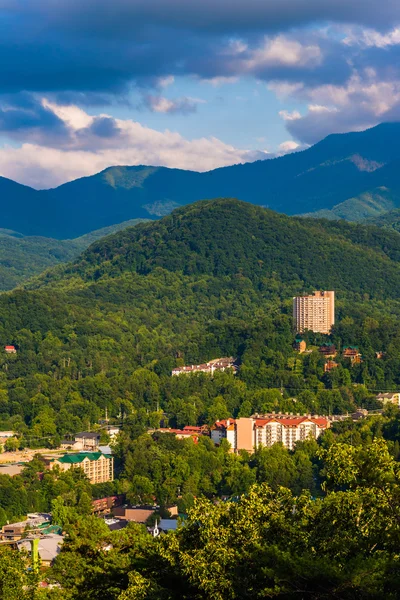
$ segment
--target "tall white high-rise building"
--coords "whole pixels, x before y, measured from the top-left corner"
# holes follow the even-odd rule
[[[293,297],[293,312],[295,327],[297,332],[302,332],[308,330],[325,334],[329,334],[335,321],[335,291],[315,291],[312,295]]]

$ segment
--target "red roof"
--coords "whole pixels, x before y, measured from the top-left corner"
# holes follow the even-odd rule
[[[15,350],[15,346],[11,345],[7,345],[6,344],[5,349],[14,350]]]
[[[183,431],[186,432],[192,432],[201,433],[203,430],[204,429],[200,426],[184,426]]]
[[[214,425],[213,429],[226,429],[232,425],[236,422],[236,420],[232,418],[233,419],[223,420],[217,421]],[[228,422],[229,420],[229,424],[228,426]]]
[[[286,427],[298,426],[303,423],[309,421],[321,427],[327,427],[327,419],[320,417],[312,417],[302,416],[300,417],[273,417],[266,419],[256,419],[255,423],[257,427],[263,427],[269,423],[276,422],[281,424]]]

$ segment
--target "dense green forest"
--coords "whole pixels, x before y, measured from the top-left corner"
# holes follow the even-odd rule
[[[34,573],[26,572],[23,556],[19,563],[7,548],[0,551],[0,598],[74,600],[79,598],[113,600],[281,598],[396,598],[398,577],[400,414],[394,407],[356,423],[349,420],[336,424],[317,441],[300,442],[292,452],[279,445],[233,456],[225,442],[216,448],[208,437],[179,441],[170,434],[148,434],[163,421],[174,427],[214,423],[216,419],[273,411],[343,414],[361,408],[381,408],[376,392],[400,388],[400,334],[399,330],[400,236],[393,230],[343,222],[288,217],[235,200],[220,199],[187,206],[156,222],[136,225],[94,243],[70,265],[59,265],[16,290],[0,295],[0,343],[16,345],[16,355],[0,355],[0,428],[16,430],[20,447],[55,448],[63,436],[96,425],[105,415],[123,427],[115,447],[116,481],[92,487],[80,471],[73,473],[46,472],[40,453],[17,477],[0,476],[0,524],[22,517],[29,511],[52,511],[54,520],[67,532],[66,544],[47,578],[62,587],[38,591]],[[183,529],[154,540],[144,529],[134,526],[111,534],[103,522],[90,515],[90,499],[123,492],[131,503],[157,502],[162,509],[174,502],[189,516]],[[335,289],[337,298],[337,321],[330,336],[303,334],[311,353],[300,355],[293,350],[292,296],[315,289]],[[172,367],[229,355],[238,357],[239,372],[171,377]],[[317,346],[329,340],[337,346],[339,366],[327,374]],[[347,345],[358,345],[363,361],[353,366],[340,352]],[[12,577],[2,577],[14,559]]]
[[[400,232],[400,209],[394,209],[380,216],[368,219],[368,224],[371,224],[390,229]]]
[[[0,291],[12,290],[24,281],[59,263],[67,262],[75,258],[92,243],[100,238],[134,225],[143,219],[134,219],[122,223],[91,232],[73,240],[59,240],[37,236],[26,236],[10,230],[0,230]]]
[[[60,266],[31,282],[28,288],[0,296],[0,344],[15,344],[18,354],[0,356],[1,427],[16,429],[23,437],[20,443],[40,444],[95,423],[107,411],[112,417],[133,415],[138,409],[165,411],[172,424],[211,423],[215,418],[258,410],[295,406],[290,398],[297,397],[299,410],[339,413],[373,401],[376,391],[395,389],[400,383],[400,370],[398,318],[400,307],[397,297],[400,281],[400,235],[371,226],[290,218],[233,199],[202,202],[179,210],[157,222],[129,228],[94,244],[68,267]],[[323,361],[317,351],[300,357],[293,352],[292,295],[316,288],[337,290],[337,322],[330,339],[339,347],[358,345],[364,361],[353,367],[339,356],[340,368],[324,375]],[[210,380],[201,375],[188,378],[170,378],[171,369],[177,365],[207,360],[225,355],[237,356],[240,366],[239,375],[224,374]],[[327,340],[322,336],[307,336],[311,347]],[[270,400],[270,388],[285,390],[283,396]],[[375,355],[378,350],[386,353],[379,361]]]

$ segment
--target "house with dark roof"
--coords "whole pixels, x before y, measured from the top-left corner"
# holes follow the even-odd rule
[[[76,434],[74,438],[75,444],[81,445],[81,449],[86,450],[97,450],[100,442],[100,433],[96,432],[81,432]]]
[[[351,363],[352,367],[355,364],[360,364],[362,361],[362,356],[357,346],[346,346],[343,350],[343,358],[349,359]]]
[[[337,354],[336,347],[332,344],[324,344],[319,347],[319,353],[326,358],[335,358]]]

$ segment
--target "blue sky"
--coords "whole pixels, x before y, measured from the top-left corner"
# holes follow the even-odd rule
[[[118,164],[153,164],[199,170],[264,158],[306,147],[331,133],[365,129],[380,122],[400,120],[400,2],[392,0],[180,0],[0,0],[0,174],[37,188],[48,187]]]

